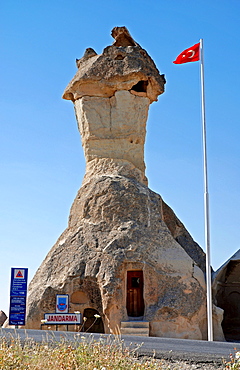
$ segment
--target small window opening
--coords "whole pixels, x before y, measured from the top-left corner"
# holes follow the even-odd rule
[[[146,92],[147,90],[148,81],[140,81],[132,87],[132,91],[133,90],[137,92]]]
[[[140,285],[140,278],[136,277],[132,277],[132,288],[138,288]]]

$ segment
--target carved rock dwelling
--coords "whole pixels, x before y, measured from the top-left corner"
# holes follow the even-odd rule
[[[240,272],[240,249],[213,274],[213,292],[214,302],[217,306],[221,307],[224,311],[223,319],[222,324],[223,332],[226,340],[239,342],[240,338]]]
[[[159,97],[164,91],[165,78],[159,72],[150,56],[134,41],[125,27],[115,27],[112,31],[114,42],[112,46],[107,46],[99,56],[93,49],[87,49],[83,57],[77,61],[78,71],[64,92],[63,98],[73,100],[86,161],[86,171],[82,185],[71,208],[68,226],[52,248],[39,268],[30,285],[28,302],[27,327],[38,328],[45,312],[54,312],[56,294],[70,294],[70,312],[79,311],[88,318],[85,329],[95,312],[102,317],[91,330],[108,333],[126,333],[143,335],[201,339],[206,338],[206,291],[204,274],[205,254],[195,242],[171,209],[165,204],[160,196],[148,188],[145,174],[144,147],[147,120],[149,105]],[[220,325],[221,311],[215,309],[215,339],[223,339]]]

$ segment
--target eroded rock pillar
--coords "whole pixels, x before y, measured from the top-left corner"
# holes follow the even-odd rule
[[[146,123],[150,101],[147,97],[142,97],[136,96],[125,90],[115,92],[114,96],[109,98],[99,97],[85,96],[75,101],[75,108],[79,130],[81,135],[84,152],[87,163],[96,158],[106,158],[127,160],[144,173],[145,172],[144,153],[144,146],[146,130]]]
[[[112,172],[114,167],[116,172],[125,170],[137,174],[137,180],[146,184],[144,156],[144,146],[146,131],[146,124],[149,106],[164,90],[165,78],[159,72],[150,56],[134,41],[125,27],[115,27],[111,32],[115,40],[112,46],[107,46],[99,56],[92,48],[86,49],[84,56],[77,61],[78,71],[67,87],[63,95],[64,99],[73,100],[86,161],[86,173],[85,178],[89,176],[89,172],[96,163],[98,169],[103,166],[106,173],[109,165]]]

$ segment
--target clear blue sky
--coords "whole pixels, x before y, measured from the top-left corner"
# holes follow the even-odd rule
[[[156,0],[86,1],[74,0],[30,1],[9,0],[1,3],[1,59],[0,109],[1,123],[0,164],[1,168],[0,195],[1,212],[0,227],[0,263],[1,267],[0,308],[8,313],[10,267],[28,267],[31,278],[49,250],[66,227],[70,208],[84,175],[85,163],[72,103],[61,98],[64,89],[76,72],[75,59],[81,57],[87,47],[93,47],[98,54],[113,41],[109,33],[114,26],[127,26],[134,39],[151,55],[160,71],[166,75],[166,92],[150,108],[145,149],[145,157],[149,187],[161,195],[172,208],[194,238],[204,249],[203,188],[199,62],[177,65],[172,63],[178,54],[203,38],[205,47],[205,79],[210,208],[211,244],[211,261],[215,270],[227,260],[240,246],[239,212],[240,208],[240,144],[240,95],[239,50],[240,36],[239,28],[240,0]]]

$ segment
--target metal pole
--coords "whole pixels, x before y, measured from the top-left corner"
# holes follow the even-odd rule
[[[207,295],[207,312],[208,334],[208,341],[213,341],[213,334],[212,311],[212,288],[211,273],[210,250],[210,238],[209,215],[209,205],[208,182],[207,159],[206,131],[205,108],[204,76],[204,66],[203,43],[203,39],[200,39],[200,55],[201,87],[201,91],[202,113],[202,126],[203,148],[203,153],[204,175],[204,205],[205,235],[206,257],[206,273]]]

